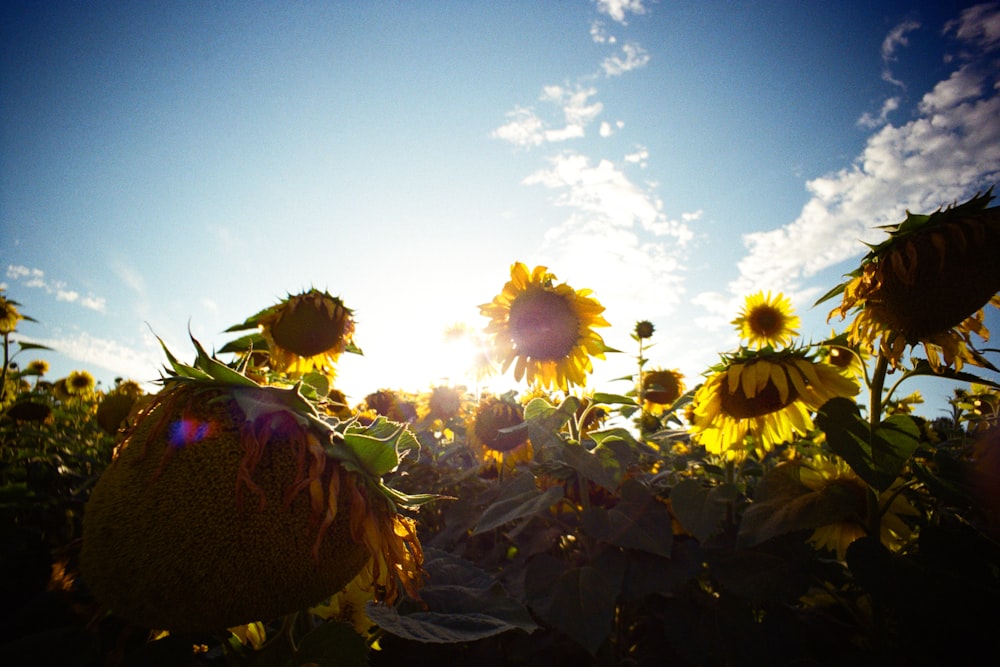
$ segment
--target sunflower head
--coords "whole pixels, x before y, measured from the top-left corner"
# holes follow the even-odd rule
[[[25,369],[24,374],[39,376],[44,376],[49,370],[49,365],[47,361],[35,359],[30,362]]]
[[[19,311],[17,307],[19,304],[15,301],[5,298],[0,291],[0,335],[5,335],[15,331],[18,322],[24,318]]]
[[[75,397],[85,397],[90,395],[93,391],[95,387],[95,381],[92,375],[87,371],[72,371],[65,379],[65,388],[69,395]]]
[[[110,434],[116,434],[123,425],[136,406],[138,399],[144,393],[137,383],[129,381],[120,384],[113,390],[105,395],[97,407],[96,420],[101,429]]]
[[[401,586],[414,597],[420,582],[422,554],[412,521],[396,513],[396,504],[408,504],[411,498],[383,487],[379,477],[398,463],[395,453],[401,431],[394,425],[376,424],[373,431],[347,426],[340,430],[324,420],[296,388],[261,387],[247,377],[209,357],[198,344],[199,359],[194,366],[182,365],[170,356],[173,372],[136,417],[113,461],[96,484],[85,510],[80,571],[97,598],[120,616],[140,626],[181,631],[212,632],[297,611],[325,599],[363,572],[375,600],[393,600]]]
[[[788,349],[776,352],[768,348],[754,352],[743,347],[737,354],[724,356],[722,363],[713,368],[708,378],[695,394],[692,409],[689,413],[693,435],[709,452],[733,460],[742,459],[751,449],[762,455],[776,446],[808,432],[813,428],[811,414],[830,399],[839,396],[848,397],[856,395],[860,389],[856,382],[840,373],[838,369],[815,359],[802,349]]]
[[[290,295],[278,304],[260,312],[238,325],[231,326],[227,331],[258,329],[268,350],[270,366],[276,370],[294,375],[300,375],[316,369],[331,375],[338,358],[344,351],[359,352],[353,343],[354,326],[353,311],[345,306],[341,299],[323,291],[312,289],[294,296]]]
[[[654,369],[643,374],[642,387],[643,410],[648,413],[659,414],[672,405],[685,393],[686,389],[683,379],[683,375],[677,370]]]
[[[590,290],[576,290],[565,284],[555,284],[556,277],[541,265],[529,272],[523,263],[518,262],[511,267],[511,279],[491,303],[479,306],[481,313],[491,319],[484,332],[492,335],[497,358],[501,361],[503,373],[513,364],[515,379],[519,381],[526,376],[529,383],[566,389],[571,385],[585,386],[586,375],[592,371],[591,357],[604,358],[605,352],[611,351],[593,328],[609,325],[601,315],[605,308],[590,295]]]
[[[397,392],[386,389],[381,389],[366,396],[364,402],[366,410],[397,422],[410,422],[416,419],[416,409],[413,403],[407,400]]]
[[[747,297],[744,307],[737,318],[732,321],[740,333],[741,338],[745,339],[750,347],[759,349],[768,346],[775,348],[789,345],[798,332],[796,328],[800,326],[800,318],[795,315],[790,300],[781,293],[773,296],[769,290],[766,294],[762,290]]]
[[[839,457],[818,455],[809,459],[799,467],[799,481],[811,491],[822,494],[832,487],[838,487],[839,497],[854,498],[855,511],[837,522],[817,527],[807,541],[819,551],[827,550],[836,553],[838,560],[844,561],[848,547],[857,539],[867,534],[862,518],[866,515],[866,509],[868,485]],[[880,526],[882,544],[893,550],[897,550],[911,537],[912,531],[902,517],[918,516],[918,512],[900,491],[901,482],[897,481],[880,499],[882,520]]]
[[[634,337],[638,339],[647,339],[651,338],[655,330],[653,323],[647,320],[643,320],[636,323],[634,331]]]
[[[513,401],[503,397],[487,396],[480,401],[467,427],[468,443],[480,456],[485,464],[495,463],[497,470],[504,468],[511,468],[518,462],[531,460],[533,451],[527,432],[523,408]]]
[[[966,202],[926,215],[907,214],[905,221],[888,228],[888,238],[872,248],[846,282],[831,290],[820,302],[842,293],[842,303],[830,313],[830,317],[855,315],[848,329],[849,340],[872,352],[881,352],[897,367],[907,346],[923,345],[929,362],[935,368],[954,365],[957,370],[965,363],[983,364],[970,345],[973,332],[985,340],[990,335],[984,324],[982,309],[988,304],[1000,305],[996,295],[1000,288],[1000,262],[995,261],[1000,252],[1000,207],[986,208],[993,197],[990,191]]]

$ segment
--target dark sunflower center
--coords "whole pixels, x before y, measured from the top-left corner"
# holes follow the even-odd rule
[[[745,419],[759,417],[778,411],[792,403],[799,396],[793,386],[789,385],[787,399],[782,401],[778,388],[770,381],[752,398],[747,397],[739,385],[734,393],[728,392],[728,386],[724,382],[720,388],[720,396],[722,408],[726,414],[735,419]]]
[[[509,321],[510,334],[518,352],[533,359],[554,361],[566,358],[577,343],[580,321],[566,297],[557,293],[541,290],[528,292],[518,297],[511,306]]]
[[[295,307],[284,312],[271,327],[271,334],[277,346],[303,357],[310,357],[335,348],[338,353],[340,351],[349,315],[343,307],[335,306],[331,315],[322,303],[309,301],[299,302]]]
[[[748,322],[751,330],[759,335],[766,336],[772,336],[778,333],[782,330],[784,322],[784,317],[781,312],[776,309],[765,306],[753,309],[748,318]]]
[[[511,451],[526,440],[524,432],[519,429],[511,433],[502,433],[503,429],[511,429],[522,424],[524,420],[515,408],[498,402],[482,412],[477,416],[474,427],[476,434],[482,443],[491,449],[502,452]]]
[[[933,236],[929,233],[918,236],[896,250],[890,251],[878,264],[880,284],[869,299],[880,311],[880,319],[892,329],[901,332],[910,343],[943,332],[957,325],[983,307],[1000,288],[1000,264],[997,260],[997,253],[1000,249],[1000,233],[972,222],[959,220]]]
[[[677,378],[671,373],[659,373],[655,372],[646,375],[643,381],[643,390],[644,398],[651,403],[659,405],[670,405],[680,396],[680,389]]]

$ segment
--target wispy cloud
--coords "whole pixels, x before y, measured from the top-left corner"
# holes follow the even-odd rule
[[[888,120],[889,114],[898,109],[900,105],[900,97],[891,97],[885,100],[878,115],[874,116],[866,111],[858,120],[857,125],[865,129],[872,129],[883,126]]]
[[[1000,2],[988,2],[965,9],[958,18],[948,22],[943,29],[945,34],[952,33],[960,40],[985,53],[996,51],[1000,46]]]
[[[551,124],[543,120],[534,109],[518,107],[506,114],[507,122],[492,132],[493,137],[506,141],[520,148],[531,148],[547,143],[555,143],[585,137],[587,128],[603,110],[603,103],[590,100],[598,91],[592,87],[577,87],[573,88],[557,85],[544,86],[539,100],[549,107],[555,107],[561,115],[561,123]]]
[[[643,15],[646,11],[643,0],[596,0],[597,8],[599,12],[608,16],[613,20],[623,25],[627,24],[627,18],[629,14]]]
[[[908,45],[908,33],[921,27],[917,21],[907,20],[894,27],[884,39],[881,47],[882,67],[882,79],[885,81],[901,88],[905,88],[904,83],[896,79],[892,72],[891,64],[898,59],[896,54],[899,47]]]
[[[100,312],[105,312],[106,306],[106,299],[92,295],[82,295],[77,291],[68,287],[64,281],[46,279],[44,271],[37,268],[31,268],[21,265],[8,265],[6,274],[8,278],[18,282],[20,286],[29,288],[42,289],[48,294],[55,296],[56,300],[71,303],[76,303],[88,309]]]
[[[774,289],[793,293],[804,288],[804,281],[824,269],[861,254],[864,249],[860,242],[879,242],[885,233],[875,227],[900,221],[907,210],[926,211],[970,195],[1000,180],[1000,79],[992,61],[985,62],[980,51],[966,51],[965,62],[923,96],[911,121],[898,126],[887,124],[869,137],[863,150],[851,166],[805,183],[811,196],[796,220],[778,229],[748,234],[742,238],[749,253],[738,263],[739,277],[729,286],[733,295],[747,294],[758,289]],[[958,36],[968,36],[963,46],[969,50],[986,45],[996,49],[997,40],[987,38],[1000,18],[1000,5],[992,3],[992,12],[964,12],[960,21],[949,28]],[[706,294],[700,303],[709,307],[715,297]]]
[[[67,335],[59,335],[49,338],[30,338],[20,337],[18,339],[47,346],[69,359],[80,364],[82,368],[96,368],[105,370],[127,379],[132,379],[142,383],[152,382],[158,378],[162,363],[161,354],[154,338],[150,337],[141,349],[130,347],[117,341],[93,336],[85,332],[77,332]]]
[[[614,44],[617,42],[617,38],[613,35],[609,34],[603,21],[596,20],[591,23],[590,34],[593,41],[600,44]]]
[[[625,319],[666,315],[673,311],[683,295],[683,260],[686,246],[693,236],[690,224],[701,216],[701,211],[687,214],[678,219],[670,219],[663,211],[663,203],[650,188],[637,185],[626,173],[624,166],[635,163],[627,159],[620,166],[604,158],[594,163],[585,155],[567,151],[549,158],[548,165],[525,178],[525,184],[542,186],[554,191],[553,204],[570,210],[567,220],[547,231],[542,252],[548,262],[566,272],[589,280],[588,286],[598,290],[603,303],[614,304],[611,313]],[[642,149],[633,155],[643,155]]]
[[[626,72],[642,67],[649,63],[650,59],[648,52],[636,43],[628,42],[621,47],[622,55],[616,55],[605,58],[601,65],[601,69],[607,77],[619,76]]]

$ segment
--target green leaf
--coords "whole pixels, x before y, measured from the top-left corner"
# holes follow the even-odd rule
[[[15,341],[18,346],[20,351],[29,350],[54,350],[51,347],[36,343],[32,343],[24,341],[19,340]]]
[[[426,643],[448,643],[472,641],[515,629],[531,632],[538,628],[524,604],[508,595],[495,579],[469,561],[440,550],[429,548],[425,551],[424,568],[428,575],[428,582],[420,592],[427,609],[403,615],[398,609],[381,605],[368,604],[367,609],[369,617],[384,630],[403,638]]]
[[[580,400],[573,396],[566,398],[558,408],[554,407],[544,399],[540,398],[532,399],[525,408],[525,420],[528,425],[528,430],[530,438],[537,451],[552,446],[558,446],[562,441],[559,432],[575,414],[580,405]]]
[[[538,489],[531,475],[520,475],[508,482],[495,502],[485,509],[472,534],[478,534],[541,511],[546,511],[564,496],[564,489],[557,485],[542,491]]]
[[[737,490],[733,485],[725,484],[713,487],[705,487],[698,480],[686,479],[674,486],[670,494],[671,506],[675,515],[682,526],[699,540],[703,541],[721,531],[728,505],[737,497]]]
[[[612,405],[616,404],[634,406],[638,405],[635,400],[627,396],[600,392],[595,392],[592,399],[595,404],[601,404]]]
[[[407,432],[406,425],[393,423],[381,417],[366,428],[351,426],[343,433],[343,444],[353,455],[345,464],[360,466],[360,470],[373,477],[379,478],[395,469],[399,462],[397,447],[400,439],[404,439]],[[413,436],[409,435],[419,449],[419,444]]]
[[[872,433],[869,424],[861,417],[860,410],[853,401],[843,398],[833,398],[821,407],[817,415],[816,424],[824,432],[833,451],[843,458],[859,476],[875,490],[884,491],[891,486],[919,444],[919,428],[910,416],[896,415],[886,420]]]
[[[342,623],[328,622],[320,625],[307,633],[301,640],[289,665],[296,667],[312,664],[325,665],[335,665],[339,667],[365,667],[369,664],[368,657],[368,648],[364,639],[351,627]]]
[[[981,384],[992,387],[996,389],[1000,389],[1000,383],[974,374],[963,371],[957,371],[949,367],[945,367],[935,370],[926,359],[917,359],[913,368],[907,371],[899,381],[900,382],[907,378],[914,376],[927,376],[938,377],[961,382]],[[997,370],[994,366],[989,365],[984,366],[993,370]]]
[[[670,557],[673,540],[671,516],[665,505],[657,501],[655,495],[640,482],[631,479],[622,484],[621,500],[613,509],[592,508],[583,512],[581,518],[583,530],[594,538],[622,548],[638,550],[666,557]]]
[[[785,463],[779,465],[765,475],[758,484],[756,501],[743,512],[739,532],[739,543],[743,546],[754,546],[772,538],[795,531],[815,528],[837,522],[864,512],[865,498],[863,494],[859,497],[850,486],[842,484],[830,484],[817,491],[810,489],[799,482],[800,463]]]
[[[566,569],[553,582],[548,572],[553,568],[545,565],[545,560],[535,560],[531,564],[539,563],[539,567],[529,568],[528,576],[535,581],[529,587],[539,592],[528,600],[539,619],[572,638],[593,656],[610,635],[614,618],[618,587],[614,585],[607,573],[596,567],[585,565],[581,567]]]
[[[261,351],[266,352],[269,348],[267,341],[261,333],[252,333],[238,338],[228,342],[219,349],[218,353],[231,353],[255,351]]]

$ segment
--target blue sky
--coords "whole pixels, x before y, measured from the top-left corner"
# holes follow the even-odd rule
[[[143,3],[5,2],[0,13],[0,285],[40,323],[22,325],[21,337],[49,345],[54,378],[83,367],[107,384],[117,376],[155,380],[164,361],[152,332],[185,357],[188,327],[207,346],[222,347],[224,329],[289,294],[314,286],[340,296],[357,313],[357,341],[366,355],[344,357],[337,382],[355,400],[380,387],[421,390],[446,381],[463,381],[464,357],[442,341],[449,324],[486,325],[476,306],[490,301],[508,279],[510,263],[543,264],[574,288],[590,288],[607,309],[606,342],[626,352],[596,363],[591,387],[626,391],[612,379],[632,371],[632,326],[641,318],[657,325],[651,364],[684,371],[693,385],[703,370],[738,343],[731,322],[747,294],[764,288],[789,294],[803,319],[803,338],[817,340],[829,333],[828,307],[810,308],[883,234],[874,227],[900,221],[906,209],[926,212],[1000,182],[1000,2],[767,2],[761,3],[580,0],[571,2]]]

